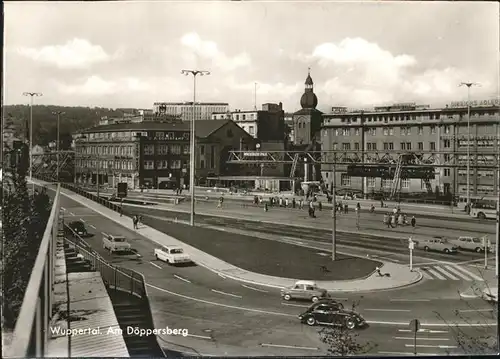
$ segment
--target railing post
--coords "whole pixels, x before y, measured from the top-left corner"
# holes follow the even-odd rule
[[[44,356],[43,355],[42,350],[42,335],[43,337],[42,328],[43,326],[41,322],[42,321],[41,308],[41,302],[40,304],[41,299],[39,295],[37,299],[35,318],[35,356],[39,358]]]
[[[42,303],[42,340],[42,356],[45,356],[47,349],[48,345],[48,341],[49,329],[51,317],[50,313],[51,311],[51,299],[53,292],[52,288],[52,284],[50,281],[50,261],[46,262],[44,270],[44,277],[43,294],[41,299]],[[48,254],[49,259],[51,254]]]

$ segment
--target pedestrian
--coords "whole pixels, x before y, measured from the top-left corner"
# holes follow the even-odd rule
[[[218,201],[217,209],[218,208],[222,208],[223,202],[223,197],[220,197]]]
[[[302,210],[303,208],[303,201],[302,197],[299,201],[299,209]]]
[[[296,207],[296,203],[295,196],[292,200],[292,208],[295,209]]]
[[[285,200],[285,208],[288,208],[289,206],[289,201],[287,197]]]
[[[344,214],[348,214],[348,205],[347,202],[344,206]]]
[[[142,215],[139,215],[137,219],[137,227],[139,227],[139,224],[142,224]]]
[[[386,214],[384,214],[383,221],[384,224],[387,225],[387,228],[391,227],[390,226],[389,216]]]
[[[397,215],[395,214],[394,213],[391,217],[391,223],[393,227],[393,228],[397,227]]]
[[[120,217],[124,216],[123,215],[123,205],[121,204],[119,208]]]
[[[380,204],[381,208],[384,208],[384,202],[382,198],[380,201]]]
[[[321,201],[318,201],[318,207],[319,211],[322,211],[322,205]]]
[[[134,215],[132,219],[133,221],[133,228],[136,229],[137,229],[137,223],[138,219],[136,215]]]
[[[379,276],[383,276],[381,272],[380,267],[377,266],[375,270],[378,275]]]
[[[356,206],[356,210],[359,211],[360,211],[361,207],[359,201]]]
[[[266,203],[264,203],[264,211],[267,212],[268,212],[268,204]]]
[[[412,216],[411,221],[411,225],[414,229],[416,225],[416,220],[415,216]]]

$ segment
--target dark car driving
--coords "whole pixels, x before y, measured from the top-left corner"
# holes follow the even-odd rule
[[[303,313],[298,316],[301,322],[311,326],[318,325],[327,325],[342,326],[348,329],[353,329],[365,326],[366,322],[359,313],[345,309],[341,303],[321,301],[314,304]]]
[[[65,226],[65,234],[70,235],[74,235],[74,232],[75,233],[82,237],[86,237],[90,236],[83,222],[81,221],[72,221]]]

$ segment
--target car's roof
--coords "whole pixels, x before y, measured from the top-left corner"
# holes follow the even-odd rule
[[[165,248],[172,249],[182,249],[182,247],[178,245],[164,245],[161,247]]]
[[[304,280],[300,280],[296,282],[295,281],[295,285],[311,285],[315,286],[318,284],[314,281]]]
[[[111,234],[107,234],[108,237],[117,238],[125,238],[125,236],[121,235]]]

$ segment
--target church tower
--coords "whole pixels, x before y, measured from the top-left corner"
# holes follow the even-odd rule
[[[321,127],[322,119],[322,112],[316,109],[318,102],[317,96],[314,92],[314,83],[310,74],[310,69],[309,67],[307,77],[305,81],[305,88],[300,100],[300,104],[302,109],[294,113],[293,117],[295,144],[298,145],[310,145],[315,137],[316,139]]]

